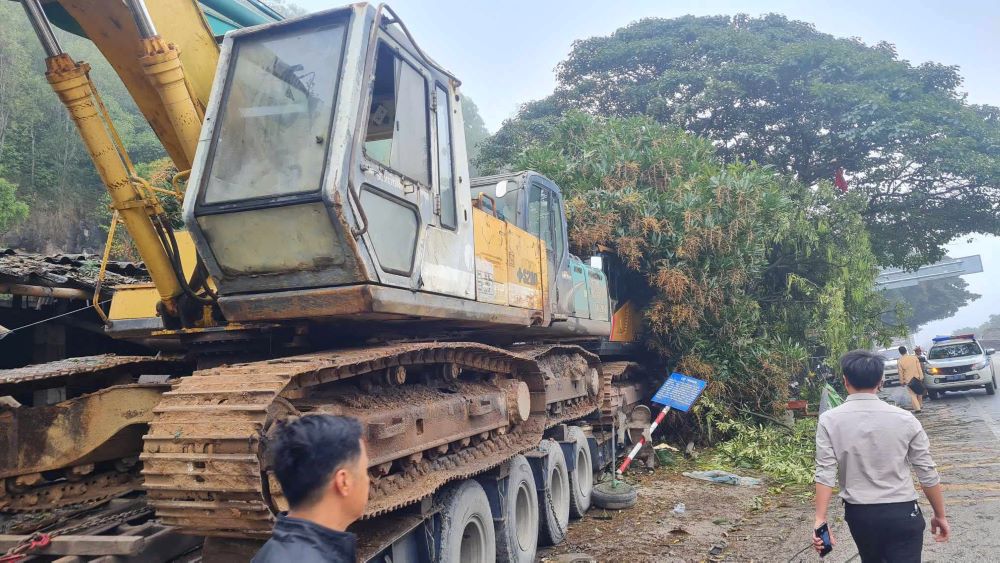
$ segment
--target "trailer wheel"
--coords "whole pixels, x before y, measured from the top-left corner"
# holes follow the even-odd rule
[[[473,480],[466,480],[445,491],[441,497],[442,510],[441,518],[440,546],[437,561],[441,563],[491,563],[496,560],[496,535],[488,498],[481,485]]]
[[[539,542],[545,545],[556,545],[564,541],[569,521],[570,490],[567,466],[561,446],[552,440],[543,440],[539,447],[546,454],[542,462],[541,473],[542,483],[536,483],[538,487],[540,522],[540,531]]]
[[[535,559],[539,530],[539,507],[537,490],[531,467],[524,455],[518,455],[510,460],[506,492],[502,508],[502,520],[496,521],[499,525],[496,531],[497,545],[497,560],[518,563],[532,563]]]
[[[567,441],[573,444],[573,458],[575,462],[574,470],[569,474],[570,493],[569,502],[569,513],[571,518],[582,518],[590,507],[593,487],[593,466],[590,449],[586,436],[580,427],[568,427],[567,436]]]

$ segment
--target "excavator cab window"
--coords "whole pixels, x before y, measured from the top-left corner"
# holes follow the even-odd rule
[[[244,38],[236,41],[220,123],[214,137],[202,199],[203,205],[214,205],[250,199],[270,198],[318,192],[321,186],[346,33],[346,23],[341,21],[306,31],[296,29]]]
[[[417,68],[401,58],[384,42],[379,42],[374,73],[374,83],[364,148],[367,157],[426,187],[430,187],[430,154],[428,114],[429,107],[427,81]]]
[[[438,168],[437,176],[440,202],[440,220],[442,226],[453,229],[457,226],[457,214],[455,194],[450,118],[450,99],[447,91],[442,85],[437,85],[435,89]]]
[[[563,236],[561,206],[558,196],[550,190],[533,182],[529,188],[528,213],[528,231],[545,242],[550,264],[550,272],[554,273],[560,263],[565,247]]]

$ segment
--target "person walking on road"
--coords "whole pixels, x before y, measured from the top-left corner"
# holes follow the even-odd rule
[[[900,356],[898,360],[898,368],[900,384],[908,389],[910,396],[912,408],[914,412],[918,413],[922,411],[923,393],[916,393],[908,387],[911,380],[923,381],[924,376],[919,356],[908,354],[908,349],[904,346],[900,346],[898,349]]]
[[[356,536],[344,530],[363,515],[369,495],[368,457],[360,423],[352,418],[329,415],[306,415],[280,427],[272,451],[274,471],[290,507],[288,514],[279,516],[275,524],[272,536],[255,556],[251,563],[353,563],[356,559]]]
[[[929,440],[921,424],[913,414],[884,402],[876,394],[881,384],[884,361],[880,355],[864,350],[855,350],[844,355],[840,361],[848,396],[843,404],[820,415],[816,435],[815,506],[815,529],[826,523],[829,504],[834,488],[839,486],[839,495],[844,504],[845,518],[863,563],[900,562],[920,562],[925,524],[910,473],[912,467],[932,508],[931,531],[937,542],[947,541],[950,533],[939,476],[929,452]],[[813,533],[812,542],[817,551],[822,551],[823,541]],[[831,543],[837,543],[830,532]]]

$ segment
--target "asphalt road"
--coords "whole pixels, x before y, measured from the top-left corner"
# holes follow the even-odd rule
[[[952,537],[945,543],[936,543],[928,531],[932,511],[921,491],[919,499],[928,527],[924,537],[923,562],[1000,562],[1000,393],[991,396],[979,390],[949,393],[937,401],[925,401],[922,412],[917,415],[929,436],[932,454],[941,476]],[[772,542],[750,543],[730,560],[745,561],[750,554],[754,560],[785,562],[861,563],[838,502],[832,502],[830,525],[838,542],[832,554],[821,560],[808,548],[808,540],[813,520],[812,501],[805,503],[789,503],[760,515],[745,527],[749,534],[778,536]],[[994,367],[1000,376],[1000,357],[994,357]],[[891,395],[897,388],[888,388],[884,395]]]
[[[995,561],[1000,559],[1000,394],[989,396],[982,390],[964,392],[949,393],[939,400],[925,402],[922,413],[918,415],[931,441],[931,451],[942,479],[949,521],[952,528],[952,539],[946,543],[936,544],[928,534],[925,540],[924,561]],[[925,514],[929,520],[931,510],[925,499],[921,499]],[[994,357],[994,368],[1000,375],[1000,358]]]
[[[968,391],[948,393],[936,401],[925,400],[922,412],[917,415],[930,439],[932,455],[940,473],[945,494],[946,509],[952,532],[950,540],[945,543],[935,543],[929,531],[932,509],[921,491],[919,499],[927,524],[924,540],[924,562],[1000,561],[1000,393],[990,396],[981,389]],[[832,562],[860,562],[846,525],[840,517],[834,526],[838,542]],[[1000,376],[1000,358],[994,357],[994,368]],[[841,513],[839,505],[831,513]],[[803,560],[815,560],[815,556]]]

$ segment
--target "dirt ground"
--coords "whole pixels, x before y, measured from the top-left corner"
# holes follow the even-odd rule
[[[565,542],[557,547],[542,549],[539,554],[541,560],[550,562],[572,560],[558,555],[585,554],[599,561],[724,561],[734,542],[739,542],[745,534],[742,530],[747,517],[766,502],[768,494],[766,486],[749,487],[715,484],[682,476],[678,467],[661,467],[653,472],[633,466],[628,475],[628,481],[638,488],[638,502],[633,508],[621,511],[608,511],[593,507],[583,519],[572,522]],[[674,513],[675,505],[685,503],[685,513],[680,515]]]
[[[658,468],[654,473],[634,465],[628,474],[629,482],[638,486],[639,498],[635,508],[618,512],[592,508],[585,518],[571,523],[567,539],[561,546],[540,550],[541,561],[569,563],[588,559],[559,558],[568,554],[585,554],[599,561],[776,562],[821,561],[808,544],[814,517],[810,487],[777,491],[766,486],[746,487],[713,484],[681,476],[682,467]],[[924,562],[997,561],[1000,545],[997,524],[1000,519],[1000,395],[988,395],[982,390],[946,394],[945,398],[925,403],[922,414],[917,415],[931,440],[931,451],[941,475],[952,536],[948,543],[935,543],[928,530],[924,535]],[[823,563],[857,563],[861,562],[844,520],[841,505],[834,500],[829,514],[831,530],[838,543]],[[930,519],[931,509],[921,493],[919,500],[926,521]],[[671,512],[679,501],[687,506],[683,517]],[[1000,373],[1000,358],[994,356],[994,366]],[[749,471],[747,476],[762,477]]]

